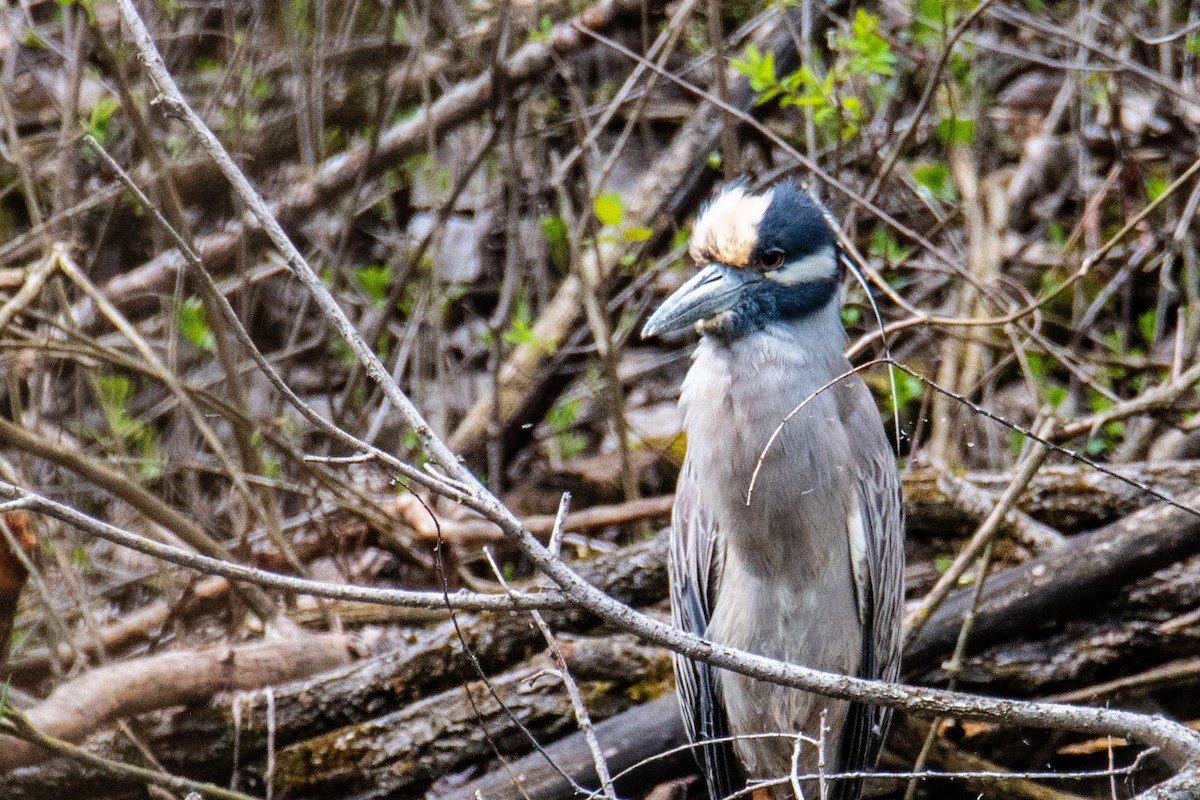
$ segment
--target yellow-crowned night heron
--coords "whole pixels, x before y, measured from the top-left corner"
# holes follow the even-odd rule
[[[688,448],[677,489],[670,568],[672,605],[676,625],[712,641],[813,668],[876,679],[895,679],[899,661],[903,555],[902,513],[896,464],[871,395],[857,374],[825,387],[849,369],[838,300],[839,248],[820,211],[798,186],[786,181],[755,195],[736,182],[710,201],[695,224],[689,252],[702,270],[666,299],[644,326],[644,337],[694,326],[703,335],[680,393]],[[675,664],[681,706],[690,736],[699,746],[702,767],[714,800],[742,789],[747,781],[783,779],[770,793],[789,798],[795,737],[752,735],[802,733],[818,740],[823,713],[827,727],[823,751],[825,773],[861,771],[875,766],[890,715],[884,710],[796,691],[677,657]],[[854,800],[862,791],[859,780],[829,781],[830,797]],[[799,774],[818,772],[818,748],[804,744],[799,753]],[[807,398],[807,404],[787,422],[769,449],[771,432]],[[807,797],[816,797],[815,782],[801,782]],[[723,737],[735,737],[733,743],[705,743]]]

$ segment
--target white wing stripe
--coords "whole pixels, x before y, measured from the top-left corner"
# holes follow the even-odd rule
[[[860,623],[865,624],[867,616],[867,604],[869,600],[868,581],[869,581],[868,546],[867,534],[863,518],[861,498],[856,496],[851,504],[847,525],[847,532],[849,540],[849,552],[859,619]]]

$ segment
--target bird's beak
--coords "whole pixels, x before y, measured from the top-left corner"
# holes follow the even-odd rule
[[[713,263],[703,269],[665,299],[643,327],[641,334],[644,338],[659,334],[680,330],[700,322],[706,321],[732,308],[736,303],[738,296],[751,279],[744,271],[734,269],[723,264]]]

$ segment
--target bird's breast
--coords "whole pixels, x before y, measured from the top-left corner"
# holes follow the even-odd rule
[[[702,342],[684,384],[681,400],[688,443],[687,464],[680,481],[694,482],[697,496],[705,504],[731,557],[742,558],[751,573],[775,570],[785,563],[799,581],[830,568],[837,558],[847,564],[845,525],[856,480],[856,458],[838,409],[838,392],[865,391],[860,383],[841,382],[818,391],[844,370],[840,347],[827,357],[766,335],[739,348]]]

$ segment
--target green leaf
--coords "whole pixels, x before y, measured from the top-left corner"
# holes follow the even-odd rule
[[[206,351],[212,351],[215,346],[214,336],[206,320],[205,310],[200,299],[195,297],[188,297],[180,304],[177,314],[177,324],[180,331],[186,338],[199,348]]]
[[[531,41],[540,42],[545,42],[549,41],[551,37],[553,24],[550,15],[544,13],[539,19],[537,30],[530,31],[529,37]]]
[[[907,260],[911,252],[909,249],[902,247],[890,229],[881,225],[873,231],[870,240],[869,254],[890,263],[899,263]]]
[[[569,234],[567,225],[560,215],[542,215],[539,219],[539,225],[542,233],[547,243],[549,256],[554,266],[560,269],[565,269],[569,262]]]
[[[568,396],[563,396],[550,407],[546,414],[545,420],[553,433],[558,434],[568,431],[576,424],[582,404],[583,398],[579,396],[572,397]]]
[[[764,54],[753,44],[747,44],[743,52],[743,59],[730,59],[730,66],[748,79],[752,89],[756,92],[762,93],[779,87],[775,69],[774,53],[769,51]],[[760,98],[759,102],[765,102],[766,98]]]
[[[851,24],[851,34],[847,36],[837,36],[834,41],[835,48],[848,56],[845,67],[849,73],[864,76],[890,76],[894,74],[896,57],[892,51],[889,43],[879,32],[879,17],[859,8]]]
[[[523,299],[517,303],[513,318],[509,326],[502,334],[502,339],[510,344],[525,345],[547,354],[555,352],[557,345],[557,340],[552,338],[547,340],[539,339],[535,330],[531,312],[528,302]]]
[[[331,339],[328,346],[330,354],[344,367],[348,368],[354,366],[358,361],[357,356],[346,340],[339,335],[335,334]]]
[[[1045,387],[1044,391],[1048,403],[1054,408],[1058,408],[1067,399],[1067,389],[1061,385],[1052,383]]]
[[[102,145],[106,145],[110,138],[109,122],[113,114],[120,106],[119,100],[112,95],[104,94],[97,99],[90,112],[88,119],[82,123],[86,133],[94,138]]]
[[[1137,321],[1139,331],[1143,339],[1149,343],[1153,343],[1157,318],[1156,309],[1151,309],[1144,312],[1138,316]]]
[[[564,396],[555,403],[546,414],[545,421],[552,434],[558,457],[563,460],[569,459],[580,453],[587,445],[587,438],[574,430],[582,407],[583,398],[579,396],[570,397]]]
[[[948,117],[940,120],[936,127],[936,132],[939,138],[947,144],[970,143],[974,141],[974,121],[970,119],[962,119],[954,117]]]
[[[392,28],[392,41],[396,43],[402,43],[408,41],[410,33],[410,27],[406,14],[401,10],[396,10]]]
[[[116,374],[98,376],[95,380],[96,389],[99,401],[103,409],[107,412],[113,410],[124,413],[126,405],[132,395],[133,387],[131,379],[124,375]]]
[[[899,370],[894,370],[896,393],[896,404],[902,407],[920,398],[924,390],[924,384],[920,379]]]
[[[913,178],[922,186],[927,189],[934,198],[947,202],[954,200],[955,196],[955,191],[951,180],[948,166],[943,162],[932,162],[914,167],[912,173]]]
[[[652,234],[652,229],[644,227],[633,227],[625,230],[623,234],[626,240],[633,242],[641,242],[649,239]]]
[[[391,272],[390,264],[372,264],[362,266],[355,269],[354,274],[356,279],[365,292],[378,304],[382,304],[387,298]]]
[[[596,216],[602,224],[615,226],[620,224],[623,216],[623,205],[620,197],[615,191],[606,191],[597,196],[594,201],[594,211]]]
[[[1147,200],[1152,202],[1158,199],[1165,192],[1170,183],[1163,177],[1150,175],[1146,177],[1144,182]]]

